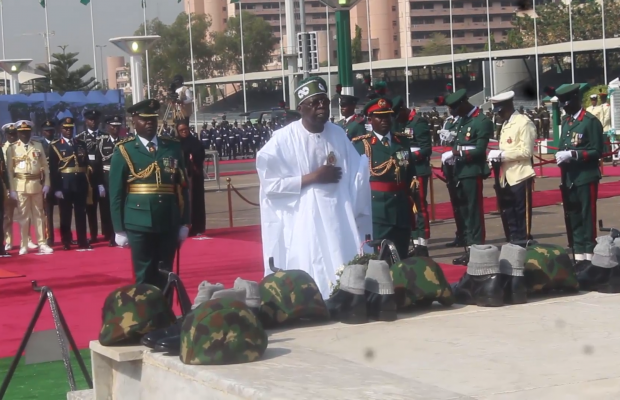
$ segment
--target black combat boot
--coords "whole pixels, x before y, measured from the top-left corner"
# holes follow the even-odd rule
[[[465,254],[461,256],[454,259],[453,260],[453,265],[460,265],[467,266],[467,265],[469,261],[469,254],[467,251]]]
[[[527,292],[526,281],[524,276],[505,276],[504,299],[505,304],[523,304],[527,303]]]
[[[597,291],[603,293],[620,293],[620,265],[612,268],[602,268],[590,264],[587,268],[578,273],[577,277],[581,290],[588,291]]]
[[[427,246],[417,245],[415,249],[416,256],[423,257],[429,257],[429,253],[428,248]]]
[[[358,324],[368,322],[368,316],[367,312],[366,299],[364,295],[358,295],[347,292],[343,290],[339,290],[327,300],[325,302],[330,314],[330,319],[349,324]]]
[[[369,317],[374,320],[381,321],[395,321],[397,318],[397,307],[394,294],[379,294],[370,292],[366,292],[367,312]]]
[[[154,352],[161,352],[168,353],[168,355],[178,356],[180,353],[181,342],[180,335],[176,335],[170,336],[160,339],[157,343],[153,348]]]
[[[453,241],[445,244],[445,247],[451,248],[456,247],[462,247],[465,245],[465,241],[459,236],[457,235]]]
[[[590,260],[580,260],[576,262],[574,266],[575,270],[575,273],[578,274],[583,271],[587,269],[592,265]]]
[[[452,286],[457,304],[477,305],[481,307],[498,307],[504,305],[504,294],[505,276],[501,274],[495,274],[478,276],[470,275],[466,273],[457,284]]]
[[[183,322],[183,318],[179,318],[174,324],[167,328],[158,329],[143,336],[141,340],[141,344],[145,346],[150,348],[154,348],[160,340],[168,337],[180,335],[181,327]]]

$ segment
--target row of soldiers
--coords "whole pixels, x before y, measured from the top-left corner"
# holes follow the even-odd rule
[[[275,130],[281,127],[277,122],[269,121],[271,122],[263,121],[261,124],[257,122],[253,124],[249,121],[244,124],[239,125],[236,120],[231,126],[225,119],[219,125],[214,119],[210,129],[205,122],[202,128],[199,138],[205,150],[216,150],[221,158],[225,156],[230,160],[234,160],[238,157],[244,158],[255,158],[258,151],[269,139]]]
[[[3,130],[7,139],[3,147],[3,156],[6,162],[3,172],[3,185],[8,191],[8,197],[4,203],[4,222],[3,226],[5,242],[4,251],[12,250],[13,240],[13,219],[21,226],[20,255],[26,254],[29,249],[38,249],[40,253],[52,253],[55,241],[54,232],[54,207],[58,206],[60,217],[60,228],[61,240],[64,250],[70,250],[72,245],[77,245],[79,249],[90,249],[92,244],[98,242],[99,224],[98,211],[100,215],[102,234],[111,247],[115,245],[110,213],[110,204],[108,199],[110,163],[115,144],[119,139],[119,133],[123,117],[115,116],[106,119],[106,133],[99,130],[100,112],[94,110],[84,113],[87,130],[74,137],[73,131],[75,123],[73,118],[65,118],[57,124],[49,120],[44,122],[41,127],[43,137],[32,138],[33,123],[29,121],[21,121],[4,125]],[[72,214],[74,214],[77,240],[73,239],[71,228],[72,224]],[[35,227],[36,241],[30,240],[30,225]],[[91,239],[87,239],[87,221]],[[61,134],[57,138],[57,128]]]

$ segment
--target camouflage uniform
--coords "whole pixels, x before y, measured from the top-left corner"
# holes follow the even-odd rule
[[[549,244],[537,244],[527,247],[527,251],[524,274],[526,278],[526,283],[529,293],[536,293],[545,292],[551,290],[556,290],[577,291],[579,287],[573,264],[566,250],[561,246]]]
[[[412,257],[401,261],[391,266],[391,274],[395,289],[397,305],[399,309],[407,308],[413,305],[430,305],[433,301],[437,301],[445,306],[451,306],[455,301],[451,287],[447,281],[440,266],[434,261],[427,257]]]

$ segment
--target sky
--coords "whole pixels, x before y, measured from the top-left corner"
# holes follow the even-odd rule
[[[33,64],[47,62],[44,37],[42,34],[46,31],[44,9],[40,4],[40,0],[0,0],[3,4],[4,17],[5,59],[34,59]],[[67,51],[80,52],[78,65],[89,64],[93,66],[94,62],[90,10],[90,6],[81,5],[80,0],[47,0],[49,27],[50,32],[56,32],[50,39],[51,53],[62,52],[58,46],[68,45]],[[92,0],[95,29],[95,44],[108,46],[103,49],[103,68],[106,69],[105,57],[125,54],[109,42],[110,38],[133,35],[143,21],[143,12],[140,0]],[[177,0],[147,0],[147,19],[159,18],[166,24],[172,23],[178,14],[183,11],[183,3],[179,4]],[[97,68],[101,70],[100,50],[97,48]],[[98,72],[100,79],[102,72]]]

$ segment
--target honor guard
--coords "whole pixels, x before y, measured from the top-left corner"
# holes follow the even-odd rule
[[[611,130],[611,115],[610,111],[611,111],[610,105],[607,101],[607,97],[608,97],[607,93],[602,93],[602,89],[598,89],[601,91],[599,95],[600,99],[600,106],[599,104],[600,109],[599,114],[601,123],[603,127],[603,132],[606,133]]]
[[[211,143],[210,134],[208,128],[206,123],[205,123],[202,128],[200,134],[200,139],[202,146],[204,150],[210,150],[210,141]]]
[[[15,210],[17,207],[17,201],[8,197],[8,191],[3,193],[4,213],[3,220],[4,242],[4,250],[8,251],[12,249],[13,239],[13,222]],[[4,124],[2,128],[4,132],[6,140],[2,147],[3,157],[6,162],[7,157],[7,151],[10,145],[14,143],[18,140],[18,135],[16,127],[14,123]],[[5,187],[8,189],[10,185],[8,179],[5,183]]]
[[[73,137],[74,118],[65,118],[60,122],[61,130],[61,138],[51,143],[49,162],[50,176],[52,190],[59,201],[61,238],[64,250],[70,250],[72,238],[71,226],[72,222],[72,209],[75,216],[75,225],[77,236],[77,242],[79,249],[92,249],[87,239],[86,216],[86,203],[92,203],[92,188],[88,172],[89,162],[88,150],[85,142]]]
[[[103,189],[99,204],[100,205],[101,225],[104,238],[108,243],[109,247],[116,246],[110,211],[109,188],[111,159],[116,145],[119,141],[119,131],[122,124],[122,116],[113,116],[105,120],[106,130],[107,133],[100,136],[96,152],[94,167],[96,175],[100,176],[99,181],[103,185]]]
[[[53,248],[55,239],[54,234],[54,206],[57,205],[57,200],[51,189],[44,198],[44,203],[46,218],[46,231],[47,245]],[[47,120],[41,125],[41,129],[43,138],[40,142],[43,147],[48,165],[49,167],[49,159],[50,145],[56,138],[56,130],[54,122]]]
[[[156,136],[158,112],[161,103],[155,100],[145,100],[134,105],[128,109],[137,133],[137,137],[121,141],[116,146],[112,159],[109,177],[111,213],[117,243],[120,247],[129,244],[137,284],[144,283],[155,285],[163,290],[167,279],[159,274],[159,267],[171,272],[176,251],[189,234],[190,207],[188,195],[188,185],[183,153],[180,142],[176,139]]]
[[[101,113],[96,110],[84,111],[86,130],[78,135],[77,138],[85,142],[88,150],[88,156],[90,164],[94,164],[97,151],[98,141],[101,134],[99,129]],[[92,188],[92,204],[88,204],[86,209],[90,234],[90,243],[96,243],[98,234],[98,221],[97,210],[100,197],[105,197],[104,189],[99,180],[99,176],[89,169],[90,181]]]
[[[555,93],[561,106],[566,113],[561,122],[561,132],[556,160],[561,170],[562,181],[561,186],[566,218],[567,236],[572,245],[575,256],[577,273],[589,266],[596,243],[596,206],[598,190],[598,184],[601,178],[599,162],[603,152],[603,129],[601,123],[595,116],[583,109],[581,102],[581,93],[582,89],[580,84],[570,84],[558,88]]]
[[[536,174],[532,166],[532,161],[536,136],[536,128],[532,121],[515,111],[513,102],[514,92],[510,91],[498,95],[490,99],[494,107],[493,111],[499,114],[505,122],[502,129],[499,150],[491,150],[487,158],[493,167],[496,181],[496,193],[507,242],[518,244],[530,239],[532,212],[532,185]]]
[[[0,198],[0,221],[3,222],[0,226],[0,238],[4,239],[4,215],[6,200],[5,202],[5,197],[9,191],[9,179],[7,171],[7,167],[5,161],[4,155],[4,151],[0,151],[0,189],[2,194],[2,198]],[[0,255],[7,255],[6,250],[4,246],[0,246]]]
[[[337,124],[343,128],[350,140],[357,136],[366,134],[365,124],[365,120],[364,116],[358,115],[355,114],[355,109],[359,100],[357,97],[348,95],[341,95],[339,100],[340,104],[340,110],[343,117]]]
[[[393,112],[391,100],[381,97],[368,102],[364,109],[364,114],[368,117],[372,130],[363,135],[353,138],[353,145],[360,154],[366,154],[369,160],[371,193],[372,197],[373,239],[378,240],[387,239],[393,242],[402,260],[408,256],[411,228],[412,207],[410,201],[410,190],[412,186],[414,169],[410,159],[410,145],[408,135],[401,133],[391,133]]]
[[[444,103],[460,117],[456,127],[457,137],[452,149],[442,155],[442,164],[454,164],[454,178],[456,182],[456,194],[459,202],[458,206],[464,225],[464,233],[467,245],[484,244],[485,238],[485,230],[483,200],[483,182],[490,174],[486,156],[487,145],[493,134],[493,124],[482,112],[479,107],[474,106],[469,102],[465,89],[461,89],[447,96]],[[453,263],[457,265],[467,265],[469,255],[467,251],[464,256],[454,259]]]
[[[10,197],[17,202],[17,208],[16,219],[20,226],[21,236],[19,255],[25,255],[28,251],[30,224],[35,225],[36,237],[40,254],[53,254],[52,248],[47,245],[45,229],[43,200],[50,190],[50,179],[47,159],[42,145],[37,141],[31,140],[31,136],[33,124],[29,121],[20,121],[16,124],[19,140],[13,143],[7,150],[7,168],[10,185]]]
[[[588,106],[585,110],[597,118],[601,121],[600,114],[599,116],[600,110],[600,108],[598,104],[598,97],[596,94],[592,94],[591,96],[590,94],[590,106]]]
[[[417,212],[413,213],[412,230],[411,237],[414,242],[414,255],[428,257],[428,240],[430,236],[430,222],[427,199],[427,191],[431,173],[430,160],[432,153],[432,144],[431,131],[428,120],[405,107],[403,99],[399,95],[393,99],[393,109],[396,116],[394,132],[406,134],[409,138],[410,162],[414,170],[413,174],[417,180],[413,194],[413,200]]]

